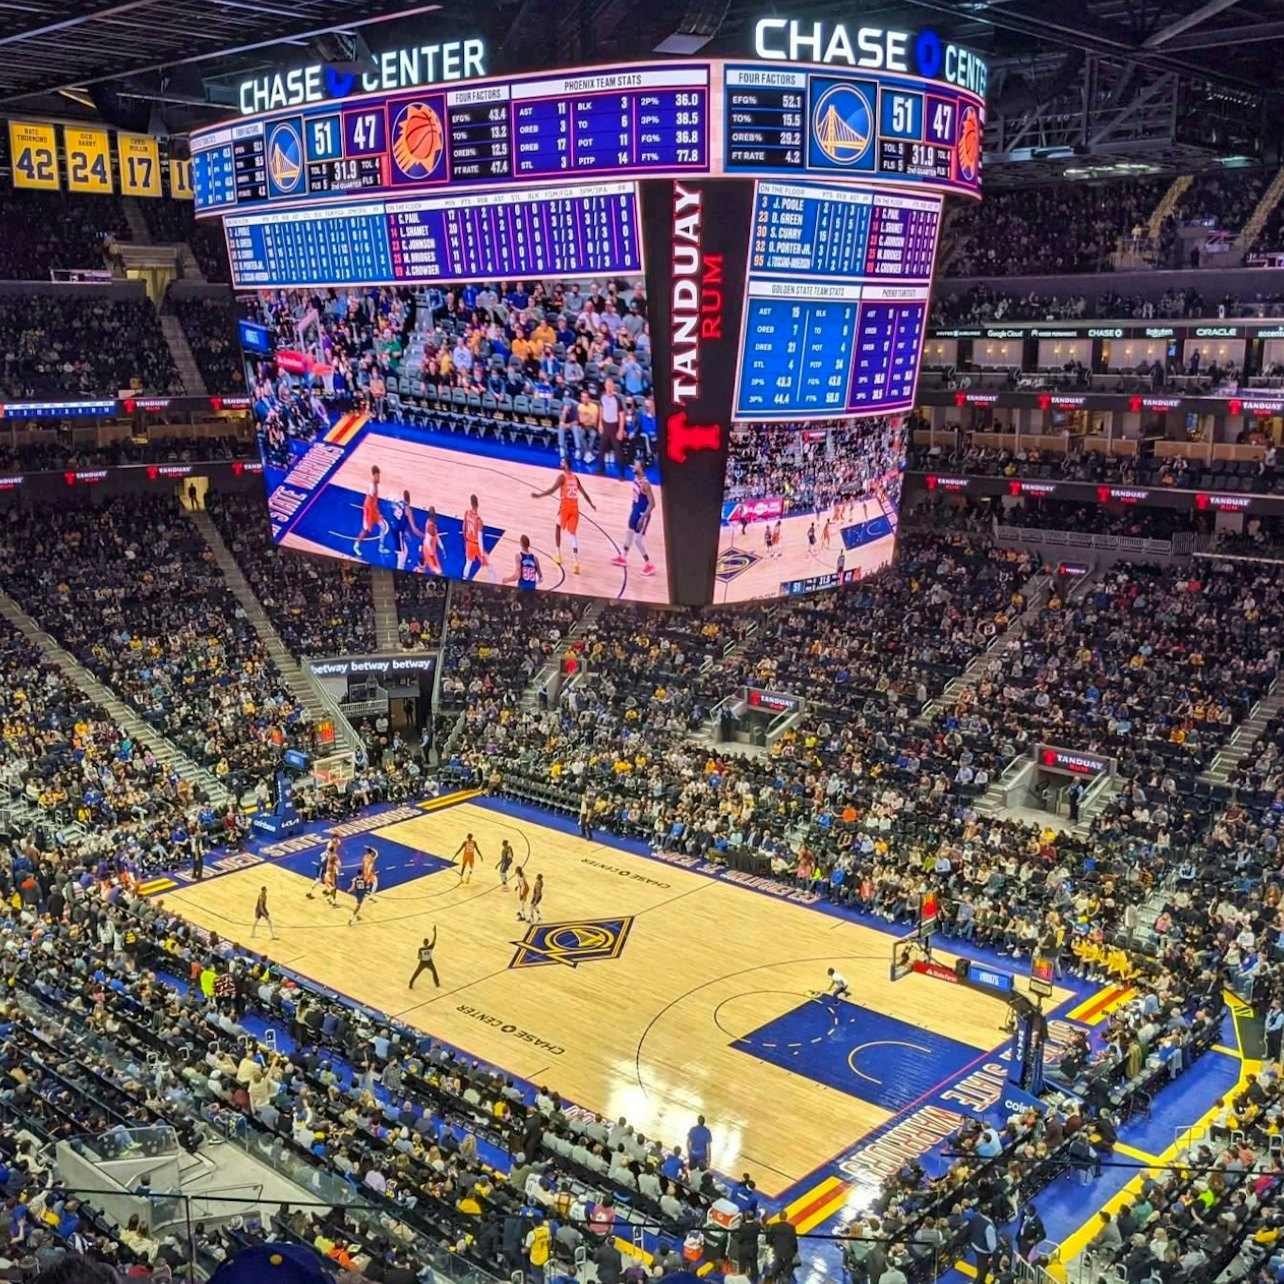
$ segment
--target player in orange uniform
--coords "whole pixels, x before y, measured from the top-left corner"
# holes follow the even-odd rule
[[[418,570],[424,573],[442,576],[442,540],[438,529],[435,508],[429,507],[422,536],[421,561]]]
[[[489,568],[490,563],[483,546],[484,524],[478,509],[478,498],[474,493],[469,500],[470,506],[463,519],[464,557],[463,576],[464,580],[473,579],[481,568]],[[476,562],[476,568],[470,575],[470,569]]]
[[[360,555],[360,543],[377,529],[379,537],[379,553],[386,554],[385,539],[389,531],[389,525],[382,515],[379,504],[380,468],[376,465],[371,467],[371,479],[364,497],[362,507],[362,527],[353,544],[354,555]]]
[[[580,514],[579,503],[581,496],[596,512],[596,506],[584,487],[582,481],[573,473],[569,459],[563,458],[560,472],[556,481],[543,491],[531,491],[531,498],[542,498],[559,491],[559,509],[555,532],[555,550],[554,560],[557,565],[562,565],[561,544],[563,529],[570,536],[574,574],[580,574],[579,551],[577,533]]]

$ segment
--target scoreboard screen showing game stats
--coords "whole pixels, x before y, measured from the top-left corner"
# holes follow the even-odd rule
[[[843,584],[884,564],[895,537],[903,415],[913,401],[945,198],[979,199],[987,71],[981,59],[933,34],[768,17],[753,26],[752,59],[681,59],[493,77],[481,40],[380,52],[362,74],[319,66],[284,69],[239,86],[240,116],[192,133],[192,186],[198,216],[222,218],[235,288],[259,294],[275,355],[246,351],[265,450],[274,528],[283,543],[424,573],[501,579],[561,591],[691,605]],[[784,512],[783,545],[725,518],[731,438],[752,424],[772,433],[827,432],[826,445],[790,457],[799,468],[840,471],[850,482],[841,496],[815,486],[816,545],[801,511]],[[369,312],[374,348],[348,364],[335,337],[351,330],[335,308]],[[404,531],[425,532],[430,507],[436,536],[410,550]],[[788,491],[756,498],[741,514],[785,503]]]

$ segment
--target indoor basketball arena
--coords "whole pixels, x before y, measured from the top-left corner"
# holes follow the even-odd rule
[[[0,21],[0,1066],[0,1279],[48,1284],[643,1284],[1284,1284],[1284,281],[1284,11],[1276,0],[1109,0],[760,6],[741,0],[483,0],[466,11],[429,3],[32,0]]]

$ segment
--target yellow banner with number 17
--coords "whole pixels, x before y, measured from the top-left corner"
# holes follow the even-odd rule
[[[122,195],[131,196],[158,197],[162,195],[158,144],[154,136],[118,133],[117,140]]]

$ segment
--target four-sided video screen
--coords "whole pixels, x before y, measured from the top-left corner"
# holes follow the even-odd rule
[[[273,535],[282,546],[417,574],[660,604],[671,601],[668,565],[683,555],[683,514],[665,512],[646,291],[641,278],[602,277],[597,280],[284,290],[242,296],[241,334],[263,459]],[[806,592],[850,582],[886,566],[893,554],[905,448],[902,417],[879,417],[731,425],[712,600],[734,602]]]

